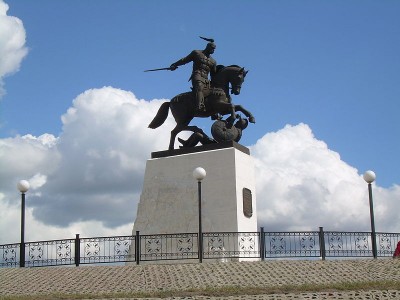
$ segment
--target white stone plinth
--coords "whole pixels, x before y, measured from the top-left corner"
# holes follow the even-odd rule
[[[193,170],[197,167],[203,167],[208,174],[202,181],[202,233],[213,232],[257,232],[256,195],[255,189],[254,164],[251,156],[233,147],[220,149],[152,159],[147,160],[143,188],[133,229],[133,235],[139,230],[140,235],[186,233],[197,233],[199,229],[198,198],[198,183],[193,177]],[[243,208],[243,189],[251,191],[252,216],[245,216]],[[238,236],[236,235],[234,243],[238,243]],[[253,246],[258,247],[258,239]],[[205,250],[209,245],[204,245]],[[237,244],[235,248],[239,251]]]

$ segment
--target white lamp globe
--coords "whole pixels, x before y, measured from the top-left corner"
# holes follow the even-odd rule
[[[30,186],[29,182],[26,180],[22,180],[18,182],[17,187],[20,192],[23,193],[27,192],[29,190]]]
[[[369,170],[365,172],[363,176],[364,180],[368,183],[371,183],[375,181],[376,177],[375,173],[373,171]]]
[[[206,176],[206,172],[202,167],[199,167],[195,168],[193,172],[193,176],[196,180],[200,181],[204,179]]]

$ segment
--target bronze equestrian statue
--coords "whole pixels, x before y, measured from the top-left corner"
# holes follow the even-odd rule
[[[250,123],[255,123],[255,119],[253,115],[240,105],[236,105],[232,104],[229,94],[230,84],[231,86],[231,94],[239,95],[241,90],[241,86],[248,71],[236,65],[226,67],[220,66],[216,74],[213,76],[210,87],[204,90],[204,97],[205,111],[198,111],[195,98],[192,92],[188,92],[177,95],[168,102],[163,103],[152,121],[148,127],[154,129],[162,125],[168,116],[170,110],[175,119],[177,125],[171,132],[169,150],[173,150],[176,136],[182,131],[202,132],[202,130],[196,126],[189,126],[189,124],[194,117],[208,117],[218,115],[225,115],[230,114],[231,126],[236,118],[236,111],[240,111],[248,118]]]
[[[192,119],[196,117],[209,117],[221,119],[221,116],[229,114],[227,128],[232,127],[235,120],[238,116],[235,112],[240,111],[247,117],[249,122],[255,123],[255,117],[240,105],[233,105],[229,93],[229,89],[231,89],[231,94],[240,95],[241,86],[248,71],[236,65],[227,66],[217,65],[215,60],[211,56],[214,52],[216,46],[213,39],[199,37],[209,42],[204,50],[194,50],[187,56],[173,63],[170,67],[157,69],[147,70],[144,72],[166,70],[174,71],[180,66],[193,61],[193,67],[191,77],[193,91],[180,94],[171,99],[171,101],[163,103],[159,109],[156,115],[148,127],[154,129],[162,125],[168,116],[169,110],[171,110],[177,124],[171,132],[169,150],[173,150],[176,136],[182,131],[189,131],[204,134],[202,130],[196,126],[188,126]],[[211,81],[207,78],[211,75]]]

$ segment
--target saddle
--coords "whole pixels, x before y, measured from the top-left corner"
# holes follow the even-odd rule
[[[222,88],[208,87],[204,89],[203,88],[203,93],[205,105],[208,102],[210,97],[214,97],[218,98],[222,96],[224,96],[227,100],[227,102],[231,103],[231,99],[230,95],[227,96]],[[178,95],[171,100],[171,102],[175,102],[175,103],[183,101],[190,99],[191,104],[192,102],[193,104],[195,100],[194,96],[193,89],[191,87],[192,91],[182,93]]]

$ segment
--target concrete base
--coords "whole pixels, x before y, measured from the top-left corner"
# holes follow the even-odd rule
[[[247,148],[243,151],[243,146],[237,145],[241,147],[231,147],[200,152],[151,159],[147,161],[143,188],[137,211],[137,216],[134,224],[133,235],[139,230],[140,235],[185,233],[197,233],[199,229],[198,198],[198,184],[192,174],[195,167],[203,167],[208,174],[202,182],[202,228],[204,233],[211,232],[257,232],[256,195],[255,191],[254,164]],[[238,249],[238,235],[235,235],[234,249]],[[256,239],[254,246],[258,248],[258,240]],[[229,250],[225,245],[224,250]],[[204,249],[209,246],[205,244]]]

